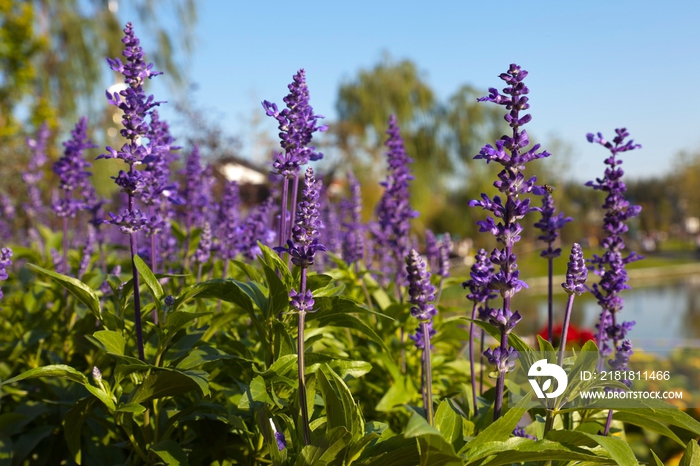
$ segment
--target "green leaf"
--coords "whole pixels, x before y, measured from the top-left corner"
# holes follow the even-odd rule
[[[605,449],[601,447],[589,449],[566,445],[546,440],[535,441],[523,438],[514,437],[504,441],[482,443],[476,448],[469,450],[467,465],[493,466],[508,465],[515,463],[542,461],[586,461],[592,463],[612,464],[613,460]]]
[[[164,294],[162,287],[154,274],[141,258],[136,254],[133,259],[135,266],[144,282],[151,292],[156,301],[158,308],[160,308],[160,303]]]
[[[152,451],[169,466],[189,466],[188,460],[187,456],[178,443],[171,439],[168,439],[151,446],[150,449]]]
[[[378,403],[375,409],[381,412],[389,412],[394,410],[399,406],[410,403],[417,391],[410,377],[405,377],[399,373],[395,377],[394,381],[391,385],[388,390]]]
[[[408,424],[404,433],[404,437],[409,438],[415,438],[418,440],[420,452],[420,466],[462,466],[462,461],[456,454],[451,444],[447,442],[436,428],[429,425],[427,421],[420,415],[414,412]]]
[[[181,329],[186,327],[191,322],[200,317],[212,314],[212,312],[188,312],[179,310],[177,311],[168,313],[165,320],[166,327],[171,334],[177,333]]]
[[[47,275],[66,289],[90,310],[96,318],[101,319],[101,312],[99,300],[96,293],[86,284],[77,279],[48,270],[33,264],[26,264],[31,268]]]
[[[307,289],[313,291],[326,287],[331,281],[333,277],[323,274],[313,273],[308,275],[307,280]]]
[[[652,455],[652,457],[656,466],[665,466],[661,460],[658,457],[654,451],[650,449],[650,451]]]
[[[485,444],[496,441],[502,441],[507,439],[511,436],[513,431],[522,417],[527,411],[526,407],[530,401],[532,391],[513,407],[497,420],[491,424],[476,437],[464,446],[466,449],[470,450]]]
[[[319,311],[307,315],[307,322],[318,321],[319,328],[326,326],[353,329],[359,331],[371,340],[379,345],[388,353],[389,349],[386,346],[384,341],[376,334],[374,330],[357,317],[351,314],[359,312],[365,313],[369,312],[353,301],[343,297],[321,297],[315,300],[315,306]]]
[[[273,362],[273,363],[267,370],[260,372],[254,368],[255,372],[267,379],[276,376],[287,376],[293,372],[296,373],[297,365],[297,354],[289,354],[282,357]]]
[[[17,376],[4,381],[0,385],[4,385],[28,379],[47,377],[58,377],[65,378],[83,385],[88,383],[87,377],[82,373],[70,366],[64,365],[50,365],[28,370]]]
[[[236,260],[231,260],[231,263],[240,269],[251,281],[256,282],[262,282],[262,277],[258,271],[252,266],[244,262]]]
[[[174,370],[159,370],[153,372],[146,377],[143,382],[134,392],[129,403],[143,403],[153,399],[157,399],[169,396],[173,396],[192,391],[199,390],[205,395],[209,395],[208,382],[206,379],[206,373],[199,371],[182,372]]]
[[[321,366],[321,370],[317,372],[318,386],[324,401],[327,420],[327,429],[331,430],[337,427],[343,427],[351,433],[354,440],[359,439],[364,433],[364,420],[359,407],[356,403],[350,390],[345,383],[329,366],[325,364]]]
[[[685,443],[669,428],[665,425],[647,417],[641,416],[631,410],[624,412],[618,411],[614,412],[614,419],[627,423],[641,427],[645,430],[655,432],[665,436],[671,439],[682,446],[685,446]]]
[[[263,309],[266,319],[269,319],[286,311],[289,307],[290,298],[289,297],[290,289],[285,286],[285,285],[274,270],[266,264],[263,264],[263,269],[269,289],[268,304],[267,308]]]
[[[89,415],[92,410],[95,398],[91,397],[87,397],[80,400],[70,409],[66,413],[63,420],[64,434],[67,446],[75,462],[80,466],[82,459],[81,439],[82,427],[85,420]]]
[[[441,435],[439,431],[434,427],[429,425],[425,418],[413,411],[411,418],[410,418],[403,435],[406,438],[412,438],[417,437],[423,435]]]
[[[129,413],[138,414],[142,413],[147,409],[143,405],[136,403],[126,403],[121,405],[117,408],[116,412],[125,413]]]
[[[697,466],[700,462],[700,447],[695,440],[691,440],[686,447],[686,451],[680,461],[679,466]]]
[[[450,399],[445,399],[440,404],[435,414],[434,421],[435,426],[442,435],[445,440],[452,445],[455,451],[459,451],[462,447],[464,443],[463,436],[463,418],[454,405],[454,402]]]
[[[402,436],[395,436],[386,440],[367,447],[361,456],[358,466],[406,466],[419,464],[420,460],[420,453],[418,449],[418,443],[415,438],[405,438]]]
[[[343,427],[337,427],[328,431],[321,436],[312,441],[312,444],[304,447],[301,452],[295,463],[296,466],[323,466],[328,464],[337,458],[350,442],[351,436],[349,432]]]
[[[630,413],[654,421],[668,424],[682,428],[691,432],[695,435],[700,435],[700,423],[692,417],[675,406],[668,403],[662,400],[615,400],[616,406],[615,411]],[[595,406],[605,410],[606,406],[600,404],[593,404]]]
[[[261,250],[261,256],[259,256],[261,263],[265,264],[273,270],[279,270],[281,274],[281,278],[287,289],[291,289],[293,280],[290,271],[286,264],[275,251],[258,241],[258,244]]]
[[[119,332],[107,330],[101,330],[93,333],[93,337],[99,341],[105,348],[108,353],[120,355],[124,356],[125,350],[126,342],[121,333]]]
[[[590,441],[606,450],[615,461],[619,464],[633,466],[638,464],[636,457],[628,444],[620,438],[593,434],[581,431],[564,431],[551,431],[547,434],[546,439],[558,442],[564,444],[580,446],[591,446],[587,441]]]
[[[350,361],[336,359],[327,364],[342,378],[345,379],[348,377],[359,378],[371,371],[372,366],[369,362],[363,361]]]

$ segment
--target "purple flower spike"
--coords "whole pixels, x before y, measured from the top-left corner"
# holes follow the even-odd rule
[[[295,310],[300,311],[311,312],[315,303],[312,295],[312,291],[308,290],[304,293],[297,293],[293,288],[290,292],[290,304]]]
[[[280,451],[284,450],[287,446],[286,438],[285,437],[283,433],[279,432],[275,432],[275,438],[278,448]]]
[[[430,266],[431,271],[436,269],[440,254],[439,244],[435,235],[430,229],[427,229],[425,233],[426,234],[425,243],[425,254]]]
[[[26,171],[22,173],[22,178],[27,187],[29,202],[23,205],[29,217],[36,219],[37,217],[41,218],[45,209],[41,194],[40,183],[44,177],[43,166],[49,161],[46,153],[47,145],[50,134],[47,124],[43,123],[37,133],[35,139],[28,138],[26,141],[27,146],[30,150],[31,156]]]
[[[421,349],[425,349],[425,339],[422,325],[418,325],[414,335],[408,335],[408,338],[415,342],[416,348]],[[438,332],[433,328],[433,323],[431,319],[427,324],[428,329],[429,333],[428,338],[429,342]],[[430,348],[431,349],[435,348],[431,343]]]
[[[517,437],[530,439],[532,440],[536,440],[536,437],[533,436],[526,433],[523,427],[516,427],[513,432],[513,435]]]
[[[290,93],[283,99],[287,108],[280,111],[277,105],[268,101],[262,103],[267,115],[276,119],[279,124],[280,143],[285,152],[277,155],[273,165],[278,174],[288,177],[294,176],[298,173],[300,166],[304,165],[311,161],[319,160],[323,157],[322,153],[316,151],[315,147],[309,145],[315,132],[322,132],[327,129],[327,125],[318,125],[318,120],[325,117],[313,113],[313,109],[309,103],[309,93],[306,81],[304,69],[300,69],[293,77],[293,82],[288,86]]]
[[[472,265],[470,273],[471,279],[462,283],[463,288],[469,288],[470,292],[466,298],[477,303],[484,303],[488,300],[496,297],[488,287],[493,277],[494,267],[491,261],[488,253],[485,249],[481,249],[477,252],[474,264]]]
[[[581,247],[578,243],[574,243],[571,252],[566,275],[566,282],[561,285],[569,295],[575,294],[579,297],[585,290],[585,283],[587,279],[588,273],[585,263]]]
[[[430,284],[430,274],[427,270],[426,264],[414,248],[406,258],[406,269],[409,284],[408,291],[410,297],[409,302],[414,305],[411,309],[412,316],[423,322],[429,321],[438,313],[431,301],[434,300],[435,287]]]
[[[387,132],[389,138],[385,144],[389,149],[387,153],[388,171],[386,180],[380,183],[385,189],[376,209],[376,214],[378,223],[373,232],[375,246],[380,257],[389,257],[396,263],[387,272],[393,272],[397,274],[397,281],[403,284],[402,275],[398,273],[401,263],[408,253],[411,245],[409,240],[410,220],[418,216],[418,212],[411,209],[409,187],[410,181],[414,179],[410,172],[409,166],[412,160],[406,153],[395,115],[391,115]]]
[[[488,232],[494,235],[502,248],[494,250],[491,255],[491,262],[501,269],[494,274],[489,285],[489,289],[498,291],[503,299],[503,307],[491,313],[490,318],[501,330],[499,358],[517,358],[517,351],[513,357],[507,348],[507,335],[520,318],[517,312],[511,313],[510,306],[512,297],[527,285],[520,279],[513,247],[521,239],[522,227],[518,222],[529,213],[541,210],[530,205],[530,199],[520,199],[520,195],[531,193],[538,195],[544,194],[544,189],[535,185],[536,177],[525,178],[522,172],[527,162],[550,156],[548,152],[540,150],[540,145],[536,144],[529,148],[530,141],[526,131],[521,128],[531,121],[531,114],[521,116],[520,112],[530,109],[528,94],[529,90],[523,81],[529,73],[516,64],[511,64],[508,71],[499,76],[507,85],[503,90],[503,95],[495,88],[489,88],[489,95],[477,100],[489,102],[504,106],[508,112],[504,118],[512,130],[511,134],[504,135],[492,145],[486,144],[474,158],[500,164],[503,168],[493,186],[502,194],[491,197],[482,192],[480,200],[472,200],[468,205],[481,207],[492,215],[478,222],[481,232]],[[494,420],[500,418],[505,384],[505,370],[500,370],[496,388],[496,396],[494,410]]]
[[[223,259],[230,260],[235,258],[240,249],[240,241],[239,236],[241,224],[240,213],[241,200],[238,183],[234,181],[230,181],[225,184],[219,211],[217,227],[220,244],[220,254]]]
[[[211,228],[209,222],[205,222],[203,227],[199,244],[195,253],[195,260],[201,264],[207,262],[211,256],[212,240],[212,233]]]
[[[522,318],[518,311],[512,312],[507,309],[491,309],[489,315],[489,323],[499,328],[502,334],[507,334],[511,332],[516,325]]]
[[[500,347],[493,349],[488,348],[484,353],[484,355],[487,359],[495,368],[499,374],[504,374],[512,370],[515,366],[515,362],[519,356],[518,352],[513,347],[509,347],[508,349],[504,350]]]
[[[562,212],[555,214],[554,201],[551,192],[551,187],[545,186],[545,193],[542,200],[541,219],[533,225],[544,233],[537,238],[547,243],[548,247],[540,255],[546,258],[555,258],[561,255],[561,248],[553,249],[552,246],[559,235],[558,231],[561,230],[566,223],[573,221],[572,217],[565,217]]]
[[[625,141],[629,134],[625,128],[618,128],[612,142],[607,141],[599,132],[596,136],[590,134],[586,137],[591,142],[598,143],[610,151],[610,156],[603,161],[607,166],[604,177],[585,184],[607,193],[603,207],[606,211],[602,228],[607,236],[600,243],[606,251],[602,256],[595,255],[589,261],[589,269],[601,277],[600,282],[587,289],[597,298],[599,305],[603,308],[598,326],[598,344],[601,355],[608,356],[634,323],[628,322],[614,325],[616,315],[623,307],[624,300],[619,294],[628,287],[625,265],[644,258],[633,251],[624,257],[622,252],[626,247],[622,235],[628,231],[627,221],[639,215],[642,207],[631,205],[625,198],[626,186],[622,179],[623,171],[620,167],[622,160],[616,158],[618,154],[642,147],[631,140]],[[608,343],[611,337],[614,344]]]
[[[608,361],[612,369],[616,371],[624,371],[628,369],[628,365],[630,357],[633,353],[632,348],[632,344],[630,340],[623,340],[621,344],[617,348],[617,350],[615,354],[615,358]]]
[[[281,451],[287,448],[287,444],[286,439],[283,433],[278,431],[274,423],[273,419],[270,418],[269,421],[279,450]]]
[[[71,134],[72,138],[62,144],[65,148],[63,157],[54,163],[53,170],[59,177],[59,187],[63,193],[62,197],[53,203],[53,209],[59,217],[74,217],[78,211],[90,209],[95,199],[94,190],[90,182],[91,173],[87,170],[91,164],[87,162],[83,155],[84,150],[98,147],[87,137],[87,117],[82,117],[76,125]]]
[[[258,206],[256,210],[250,213],[246,219],[242,227],[239,246],[242,253],[247,259],[255,259],[261,252],[257,242],[260,241],[265,244],[271,244],[275,238],[275,234],[269,225],[269,215],[272,208],[272,198],[267,198],[263,203]]]
[[[433,426],[432,380],[431,355],[430,350],[432,346],[430,340],[434,333],[432,326],[432,318],[437,314],[437,310],[431,302],[435,299],[435,289],[430,282],[430,276],[425,263],[415,249],[411,249],[406,259],[406,270],[408,277],[408,284],[409,302],[414,305],[411,308],[411,315],[419,320],[419,328],[412,340],[416,341],[416,345],[423,350],[422,363],[423,363],[421,388],[422,386],[423,403],[428,423]],[[422,344],[417,343],[422,339]]]
[[[342,252],[344,260],[348,263],[356,263],[364,257],[364,227],[361,216],[362,208],[361,187],[359,182],[352,172],[348,172],[347,176],[350,193],[349,199],[345,200],[342,204],[347,220],[343,225]]]
[[[299,203],[295,221],[292,231],[292,239],[288,241],[288,246],[274,249],[289,252],[292,262],[297,266],[304,269],[313,264],[316,252],[326,251],[326,247],[320,243],[320,231],[323,225],[319,218],[319,190],[314,175],[313,169],[309,167],[306,171],[301,199]]]
[[[9,248],[5,247],[0,250],[0,280],[7,280],[9,276],[6,269],[13,264],[12,263],[11,258],[14,252]],[[0,300],[3,296],[2,290],[0,287]]]
[[[441,241],[439,247],[439,252],[437,274],[438,275],[444,278],[450,277],[450,253],[452,249],[452,244],[451,237],[449,233],[444,233]]]

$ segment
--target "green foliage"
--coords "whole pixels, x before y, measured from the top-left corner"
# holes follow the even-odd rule
[[[132,282],[90,271],[83,281],[53,272],[33,250],[20,250],[18,254],[42,265],[27,265],[21,286],[8,289],[0,313],[5,336],[0,342],[0,464],[24,464],[31,453],[82,464],[166,464],[170,465],[245,464],[356,466],[417,465],[504,465],[552,461],[558,464],[638,464],[635,452],[620,437],[596,435],[608,412],[603,405],[589,404],[585,410],[554,406],[554,429],[543,433],[543,408],[533,406],[530,395],[511,384],[515,401],[504,408],[503,416],[493,422],[494,390],[487,386],[475,410],[471,403],[469,366],[458,355],[467,334],[461,326],[470,322],[463,318],[437,318],[433,370],[435,408],[434,427],[425,420],[420,399],[420,354],[405,336],[417,326],[406,304],[397,300],[366,275],[342,264],[324,274],[310,274],[307,282],[317,304],[307,316],[304,367],[311,437],[305,446],[300,416],[296,317],[287,300],[299,279],[272,250],[262,245],[257,263],[234,262],[231,278],[193,282],[191,275],[157,275],[137,256],[134,261],[142,277],[142,290],[134,290]],[[681,464],[696,464],[699,451],[689,439],[700,434],[700,422],[660,401],[620,404],[613,419],[641,427],[687,449]],[[145,362],[136,357],[132,295],[141,292],[144,320]],[[508,342],[520,351],[522,364],[532,363],[555,349],[541,339],[537,350],[512,333]],[[564,361],[566,371],[590,370],[595,364],[596,346],[591,341],[579,354]],[[596,383],[572,380],[564,396],[571,401]],[[522,423],[541,440],[513,437],[513,429]],[[274,432],[284,434],[287,446],[280,451]],[[489,335],[499,333],[491,324],[478,323]],[[111,282],[110,293],[98,290],[105,279]]]

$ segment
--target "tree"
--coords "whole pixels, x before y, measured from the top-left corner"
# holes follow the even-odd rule
[[[26,159],[25,138],[33,134],[42,123],[46,122],[52,131],[50,156],[55,157],[57,150],[54,137],[63,129],[72,127],[80,115],[89,115],[91,129],[110,118],[104,93],[105,83],[113,81],[104,58],[121,56],[124,19],[119,16],[117,0],[0,0],[0,157],[7,162],[0,166],[0,176],[14,184],[6,184],[2,187],[16,196],[24,191],[16,184]],[[179,39],[181,48],[187,52],[192,42],[193,28],[196,18],[195,0],[177,0],[169,3],[178,19],[177,30],[170,31],[164,27],[162,2],[151,0],[132,0],[132,4],[142,24],[146,26],[140,36],[155,44],[155,51],[148,56],[166,76],[166,80],[174,90],[180,88],[185,81],[184,67],[176,60],[174,36]],[[98,142],[103,134],[92,135]]]
[[[487,106],[477,103],[476,99],[486,93],[468,85],[461,86],[446,102],[440,102],[415,63],[409,60],[395,61],[386,53],[380,62],[370,69],[361,69],[354,78],[341,84],[338,94],[337,108],[340,121],[330,125],[334,148],[342,154],[341,160],[359,168],[364,185],[376,186],[375,190],[367,190],[362,194],[375,200],[379,195],[379,187],[376,183],[383,175],[384,165],[381,160],[389,115],[395,114],[400,125],[408,154],[414,159],[414,175],[412,203],[421,213],[417,223],[420,232],[426,226],[463,234],[470,230],[472,221],[464,216],[463,208],[460,215],[444,215],[450,207],[448,201],[456,193],[463,192],[482,176],[470,176],[474,173],[482,174],[481,164],[475,165],[470,162],[483,144],[503,135],[505,124],[500,114]],[[373,206],[370,199],[365,199],[365,205]]]

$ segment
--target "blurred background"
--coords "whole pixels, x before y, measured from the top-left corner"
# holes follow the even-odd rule
[[[490,235],[478,234],[475,224],[484,214],[466,205],[482,192],[491,192],[496,169],[473,159],[481,146],[498,138],[506,129],[500,108],[475,101],[501,82],[498,77],[513,61],[528,69],[532,119],[530,137],[554,155],[529,165],[527,172],[555,188],[556,208],[577,219],[563,228],[564,257],[555,262],[555,273],[564,274],[568,246],[576,240],[586,247],[586,256],[597,251],[603,215],[603,196],[583,184],[603,175],[605,150],[585,141],[586,132],[600,132],[611,138],[616,127],[627,127],[642,149],[623,156],[629,200],[644,207],[630,229],[631,248],[649,256],[631,267],[632,286],[645,288],[628,292],[627,319],[638,319],[637,338],[668,346],[678,339],[700,340],[698,265],[700,242],[700,139],[697,130],[700,95],[689,86],[691,77],[699,74],[698,54],[700,5],[687,2],[539,2],[524,9],[521,2],[444,2],[430,8],[418,2],[358,2],[338,4],[177,0],[0,0],[0,191],[20,206],[27,195],[22,179],[29,155],[25,141],[46,121],[51,131],[50,158],[58,158],[65,136],[81,115],[89,115],[91,137],[101,146],[118,144],[120,116],[103,96],[106,88],[118,89],[118,76],[108,69],[105,58],[121,56],[122,27],[131,20],[148,56],[164,74],[147,87],[163,105],[158,109],[186,154],[194,143],[225,178],[241,166],[251,175],[250,184],[264,184],[278,143],[275,120],[265,117],[260,101],[282,102],[293,73],[305,67],[314,111],[325,115],[329,130],[314,141],[327,155],[317,166],[337,194],[344,191],[346,171],[351,168],[362,182],[365,221],[372,217],[384,172],[384,133],[389,115],[396,114],[415,170],[411,203],[421,213],[412,226],[419,243],[427,230],[452,234],[454,265],[467,267],[477,247],[493,247]],[[534,229],[528,228],[519,252],[522,273],[531,285],[530,296],[522,300],[523,312],[543,318],[542,279],[547,267]],[[117,161],[94,162],[96,186],[103,196],[113,195]],[[574,319],[579,326],[592,327],[598,312],[594,301]],[[461,306],[463,291],[456,285],[445,296]],[[54,178],[46,176],[44,193],[50,193]],[[542,321],[532,319],[533,333]]]

